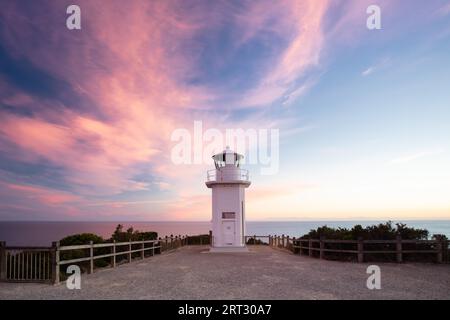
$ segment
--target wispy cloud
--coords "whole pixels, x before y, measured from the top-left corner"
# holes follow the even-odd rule
[[[450,3],[447,3],[443,5],[437,10],[437,14],[441,16],[446,16],[450,14]]]
[[[381,69],[386,67],[390,65],[391,61],[391,59],[389,58],[382,59],[382,60],[371,66],[370,66],[361,72],[361,75],[364,76],[368,76]]]
[[[418,159],[431,156],[442,154],[446,150],[443,148],[438,148],[438,149],[422,151],[415,153],[407,155],[402,156],[394,159],[389,162],[392,164],[399,164],[411,162]]]
[[[285,32],[293,35],[289,44],[272,66],[268,69],[267,73],[261,80],[258,86],[248,92],[241,104],[252,106],[265,105],[270,103],[286,94],[300,77],[305,75],[305,72],[310,68],[318,65],[321,51],[324,39],[322,27],[325,14],[329,5],[328,1],[290,1],[286,7],[288,19],[293,22]],[[294,94],[293,98],[305,92],[307,86],[300,85],[290,94]]]

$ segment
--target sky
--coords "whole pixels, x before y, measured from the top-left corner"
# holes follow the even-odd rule
[[[0,220],[101,220],[118,221],[155,220],[208,221],[211,217],[211,190],[205,187],[206,171],[213,168],[212,162],[178,164],[173,161],[174,130],[185,129],[193,135],[194,121],[201,122],[203,129],[279,130],[277,171],[271,175],[262,174],[263,163],[248,164],[252,184],[246,191],[246,215],[248,220],[391,219],[450,219],[450,2],[442,0],[416,1],[407,0],[189,1],[100,0],[72,1],[0,1]],[[75,3],[81,8],[81,31],[66,28],[67,7]],[[366,25],[368,5],[377,4],[381,10],[381,29],[369,30]]]

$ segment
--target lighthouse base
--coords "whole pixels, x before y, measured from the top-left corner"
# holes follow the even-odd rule
[[[245,246],[243,247],[211,247],[209,250],[210,253],[245,253],[249,252],[248,248]]]

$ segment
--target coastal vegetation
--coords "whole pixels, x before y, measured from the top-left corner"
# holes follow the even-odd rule
[[[64,246],[83,245],[88,244],[92,241],[93,244],[120,242],[124,242],[148,240],[156,240],[158,236],[157,232],[142,232],[135,230],[131,227],[124,231],[123,225],[118,224],[115,230],[109,239],[104,239],[99,235],[88,233],[77,234],[68,236],[60,240],[60,246]],[[80,249],[78,250],[62,251],[60,258],[62,260],[70,260],[85,257],[89,254],[87,249]],[[110,258],[96,259],[94,262],[95,267],[105,267],[110,265]],[[110,248],[95,248],[94,250],[96,255],[110,254]],[[83,272],[87,271],[89,267],[88,262],[82,262],[77,264]],[[122,261],[127,259],[126,254],[117,256],[117,263],[121,263]],[[126,251],[129,249],[125,246],[115,248],[117,252]],[[132,253],[132,258],[139,256],[139,252]],[[62,266],[63,274],[65,274],[65,269],[69,266]]]
[[[404,255],[404,261],[421,261],[426,262],[435,260],[435,254],[431,253],[427,254],[423,252],[435,250],[436,244],[422,241],[430,238],[429,230],[409,227],[405,224],[399,223],[394,224],[390,221],[383,223],[364,227],[360,225],[356,225],[350,229],[346,228],[334,228],[326,226],[319,227],[300,237],[300,239],[312,239],[354,241],[359,240],[375,240],[379,241],[388,240],[411,240],[406,243],[402,243],[402,250],[410,252]],[[392,241],[384,243],[364,243],[364,249],[370,253],[365,254],[366,261],[395,261],[396,257],[393,253],[380,254],[381,251],[396,251],[396,243]],[[334,252],[331,250],[355,250],[355,243],[336,242],[338,243],[326,243],[326,249],[330,250],[327,254],[327,259],[336,260],[352,261],[356,259],[355,254],[342,252]],[[430,239],[444,242],[442,243],[446,249],[448,239],[445,235],[435,234]],[[448,250],[444,249],[443,254],[444,261],[448,260]],[[318,251],[314,251],[312,256],[319,255]],[[374,255],[369,252],[374,250]],[[419,255],[418,251],[422,251]]]
[[[357,225],[350,229],[344,228],[334,228],[326,226],[319,227],[302,236],[302,239],[312,238],[317,239],[324,237],[328,239],[341,240],[357,240],[361,238],[365,240],[395,240],[397,236],[401,236],[405,240],[426,240],[429,236],[429,231],[425,229],[418,229],[406,226],[406,224],[398,223],[394,224],[390,221],[387,222],[364,227]]]
[[[393,240],[400,239],[413,241],[403,244],[403,250],[409,250],[413,253],[405,254],[405,261],[433,261],[435,258],[433,254],[416,254],[412,251],[425,251],[435,249],[433,244],[420,241],[430,239],[447,242],[446,235],[435,234],[430,237],[429,230],[409,227],[405,224],[388,222],[367,226],[356,225],[351,228],[335,228],[325,225],[312,230],[297,239],[313,239],[344,240],[344,243],[327,243],[326,248],[331,250],[326,256],[328,260],[355,261],[355,254],[340,252],[331,252],[335,250],[355,250],[355,240]],[[137,241],[158,239],[158,232],[141,232],[130,227],[126,229],[119,223],[109,239],[105,239],[98,235],[90,233],[77,234],[68,236],[60,240],[60,246],[85,245],[91,242],[95,244],[104,243]],[[364,243],[364,249],[370,251],[395,251],[396,245],[393,241],[384,243]],[[86,257],[89,253],[89,249],[61,251],[61,260],[68,260]],[[201,235],[189,236],[187,244],[192,245],[210,245],[210,234]],[[373,254],[367,253],[364,258],[368,261],[395,261],[395,254]],[[107,257],[94,260],[96,268],[106,267],[110,265],[111,259]],[[263,240],[251,237],[246,240],[246,245],[268,245]],[[94,248],[95,255],[106,255],[110,253],[110,248]],[[127,254],[117,256],[116,263],[120,264],[128,259]],[[84,273],[89,269],[89,265],[82,261],[79,265]],[[116,252],[127,251],[128,246],[117,246]],[[445,249],[444,256],[444,261],[448,260],[448,253]],[[141,253],[133,252],[132,258],[138,257]],[[314,251],[313,256],[318,255],[318,251]],[[308,254],[307,250],[303,249],[304,253]],[[312,246],[318,246],[317,242]],[[294,249],[297,253],[299,249]],[[61,270],[63,275],[65,270]],[[160,240],[164,242],[165,238]]]
[[[88,233],[77,234],[68,236],[60,240],[60,246],[68,246],[85,245],[90,243],[97,244],[118,242],[117,243],[154,240],[158,240],[158,233],[153,231],[147,232],[142,232],[131,227],[125,230],[123,225],[118,224],[115,229],[110,238],[106,239],[96,234]],[[89,249],[78,249],[74,250],[61,251],[60,256],[60,260],[68,260],[77,259],[89,256]],[[210,244],[210,236],[206,234],[189,236],[188,241],[188,245],[206,245]],[[106,257],[93,260],[95,268],[107,267],[111,265],[111,257]],[[107,247],[94,248],[94,255],[107,255],[111,253],[111,249]],[[80,262],[74,264],[78,265],[83,273],[89,271],[89,262]],[[128,254],[116,255],[116,263],[119,264],[128,260]],[[127,252],[130,248],[126,246],[115,246],[116,253]],[[141,244],[131,244],[131,250],[140,249]],[[61,275],[65,275],[66,271],[67,265],[61,265]],[[140,257],[141,252],[134,252],[131,254],[132,258]],[[161,242],[167,241],[164,237]],[[149,251],[146,255],[151,254]]]

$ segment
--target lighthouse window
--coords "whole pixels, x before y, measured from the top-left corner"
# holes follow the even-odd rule
[[[235,219],[235,212],[222,212],[222,219]]]

